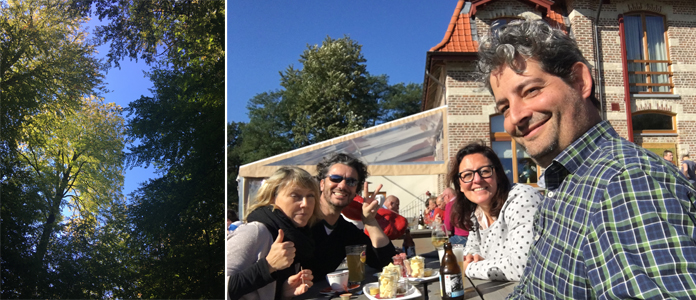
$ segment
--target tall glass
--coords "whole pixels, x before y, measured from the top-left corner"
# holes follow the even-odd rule
[[[346,251],[346,256],[349,273],[349,285],[352,286],[356,284],[360,285],[365,278],[365,272],[366,250],[366,245],[351,245],[345,247]]]
[[[452,249],[457,259],[457,262],[460,267],[462,274],[463,278],[465,275],[465,271],[463,268],[464,251],[465,245],[461,244],[452,244],[453,249]]]
[[[438,252],[439,259],[440,263],[444,254],[444,250],[443,245],[448,240],[446,230],[444,225],[439,223],[433,223],[433,228],[431,232],[431,242]]]

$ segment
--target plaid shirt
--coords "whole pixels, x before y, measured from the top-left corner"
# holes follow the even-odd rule
[[[642,298],[664,299],[671,298],[696,298],[696,190],[673,164],[650,152],[619,137],[608,122],[603,121],[592,128],[555,158],[545,172],[547,193],[535,218],[535,243],[530,250],[529,260],[520,283],[507,299],[530,298],[554,299],[563,298],[573,299]]]

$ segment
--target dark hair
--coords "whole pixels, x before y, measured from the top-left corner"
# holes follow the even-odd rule
[[[459,178],[459,167],[464,157],[473,154],[479,153],[483,155],[492,163],[497,183],[497,190],[492,200],[490,214],[495,217],[498,217],[510,191],[511,185],[500,160],[492,148],[478,142],[474,142],[465,146],[458,151],[448,174],[448,185],[453,186],[456,192],[457,197],[452,210],[451,219],[455,221],[455,226],[471,231],[476,231],[478,228],[471,219],[476,209],[477,205],[466,198],[464,194],[461,190],[461,182]]]
[[[228,209],[227,212],[227,219],[233,222],[235,222],[239,220],[238,216],[236,211],[231,209]]]
[[[674,153],[670,150],[664,150],[663,152],[663,156],[664,156],[668,153]]]
[[[324,157],[322,161],[317,164],[317,179],[320,181],[324,179],[328,174],[329,169],[336,164],[342,164],[353,168],[358,174],[358,184],[356,187],[356,193],[359,194],[362,192],[363,186],[366,179],[369,175],[366,164],[354,157],[348,154],[344,153],[336,153],[329,157]]]
[[[479,47],[478,54],[479,60],[477,66],[480,79],[493,95],[490,80],[491,73],[502,66],[507,66],[519,74],[524,73],[524,64],[520,65],[515,59],[522,58],[531,58],[537,61],[543,71],[561,78],[566,84],[571,84],[574,80],[573,66],[578,62],[584,63],[591,70],[590,64],[582,54],[575,41],[567,34],[561,30],[552,27],[542,20],[514,20],[483,37]],[[595,87],[594,78],[592,80],[590,99],[596,108],[600,109],[600,104],[595,95]]]

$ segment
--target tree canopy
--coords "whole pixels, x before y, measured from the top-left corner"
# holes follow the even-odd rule
[[[242,163],[248,163],[298,148],[309,145],[419,112],[422,93],[421,85],[412,83],[389,85],[387,75],[371,75],[367,70],[366,61],[361,51],[362,45],[346,36],[339,39],[326,38],[321,45],[308,45],[306,50],[300,55],[301,68],[290,66],[285,70],[280,72],[282,89],[259,93],[247,102],[249,122],[243,125],[237,124],[239,135],[235,146],[230,148],[228,156],[238,157]]]
[[[94,14],[111,22],[96,31],[101,42],[110,43],[109,60],[116,65],[124,58],[141,59],[154,67],[148,76],[153,83],[152,97],[142,97],[130,103],[126,111],[130,118],[126,134],[138,143],[129,145],[126,157],[129,166],[154,166],[160,176],[143,184],[129,196],[128,219],[133,228],[129,246],[136,252],[135,281],[143,298],[223,298],[224,288],[224,162],[225,137],[224,102],[224,43],[225,1],[167,0],[141,1],[77,0],[74,6],[86,13],[94,6]]]
[[[62,210],[73,206],[81,218],[93,217],[119,199],[122,176],[123,123],[118,108],[100,102],[99,94],[103,91],[102,84],[104,65],[94,56],[96,52],[81,25],[87,20],[71,9],[66,1],[52,0],[38,0],[16,1],[0,1],[0,115],[0,178],[1,234],[2,298],[25,298],[50,297],[47,291],[52,271],[58,267],[55,259],[50,262],[44,258],[57,245],[54,241],[64,233]]]
[[[22,127],[32,121],[34,115],[48,110],[60,115],[65,108],[78,107],[82,96],[101,93],[104,65],[93,56],[96,52],[94,45],[87,40],[87,34],[80,26],[86,19],[70,9],[66,1],[48,0],[23,0],[0,1],[0,96],[2,100],[0,112],[0,157],[11,158],[16,148],[18,135]],[[6,168],[5,174],[12,172]],[[8,167],[6,158],[4,166]]]
[[[223,298],[224,222],[224,1],[179,1],[41,0],[17,1],[0,1],[1,50],[2,142],[1,212],[2,222],[2,298]],[[135,99],[122,111],[130,118],[126,124],[119,108],[101,100],[103,71],[107,65],[96,59],[93,41],[109,45],[108,62],[115,66],[124,59],[141,59],[152,67],[149,77],[153,83],[152,96]],[[126,198],[121,194],[124,167],[154,165],[159,177],[151,179]],[[93,14],[105,20],[105,25],[97,28],[95,40],[88,40],[81,26]]]
[[[3,209],[3,217],[26,216],[28,212],[33,218],[22,219],[22,223],[28,226],[29,232],[22,228],[11,228],[19,232],[3,232],[3,238],[15,237],[19,239],[23,231],[34,236],[27,241],[21,243],[30,248],[17,249],[16,261],[2,261],[8,265],[7,273],[26,278],[17,283],[18,296],[25,297],[48,296],[44,287],[56,284],[50,279],[56,265],[65,263],[52,258],[53,265],[45,259],[48,252],[55,252],[55,239],[65,232],[63,210],[72,210],[77,222],[93,222],[97,228],[105,224],[102,213],[123,200],[121,189],[123,185],[123,163],[122,154],[125,130],[124,121],[120,114],[120,108],[111,103],[104,103],[98,97],[84,97],[80,107],[73,110],[65,109],[59,115],[52,111],[45,111],[34,116],[31,123],[23,128],[19,139],[18,156],[16,167],[22,176],[8,178],[8,185],[13,186],[10,191],[16,191],[20,200],[30,200],[31,211],[27,212],[20,206],[16,213]],[[3,294],[14,296],[3,286]],[[3,198],[12,205],[15,198]]]

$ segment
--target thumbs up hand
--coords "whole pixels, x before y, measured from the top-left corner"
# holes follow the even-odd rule
[[[282,229],[279,229],[277,238],[272,245],[269,253],[266,258],[269,268],[270,273],[287,268],[291,265],[294,259],[296,249],[293,242],[283,242],[284,236]]]

